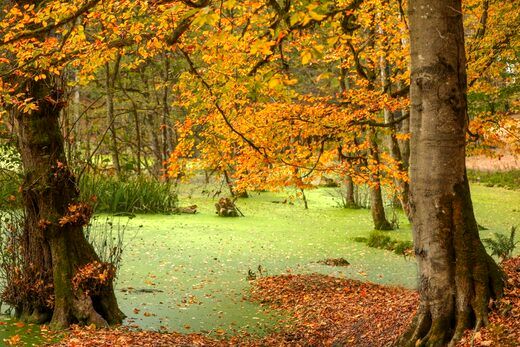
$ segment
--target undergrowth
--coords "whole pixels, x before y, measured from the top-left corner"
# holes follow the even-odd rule
[[[79,180],[80,198],[81,201],[95,201],[94,206],[96,213],[170,213],[174,212],[177,205],[177,196],[172,183],[160,182],[153,178],[144,177],[121,179],[112,176],[86,175]],[[5,171],[0,173],[0,207],[3,206],[7,208],[21,208],[21,198],[19,190],[22,181],[19,175]]]

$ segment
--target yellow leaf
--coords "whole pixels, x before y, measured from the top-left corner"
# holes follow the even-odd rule
[[[278,86],[280,85],[280,79],[276,78],[272,78],[269,82],[268,86],[270,89],[274,89]]]
[[[301,55],[302,63],[304,65],[308,64],[311,60],[312,59],[312,55],[311,52],[306,50],[307,51],[303,51]]]
[[[313,11],[309,11],[308,13],[309,17],[317,21],[320,21],[322,20],[327,16],[319,14]]]

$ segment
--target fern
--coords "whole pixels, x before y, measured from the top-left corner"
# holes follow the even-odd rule
[[[483,239],[483,241],[491,251],[491,255],[499,257],[503,261],[512,257],[514,249],[515,249],[518,242],[515,242],[516,227],[512,225],[509,237],[506,235],[498,233],[494,233],[494,239],[486,238],[488,239]]]

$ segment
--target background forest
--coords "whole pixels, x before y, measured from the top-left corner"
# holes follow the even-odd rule
[[[90,339],[94,331],[77,328],[66,339],[34,324],[46,323],[53,329],[79,324],[103,327],[123,322],[125,327],[145,330],[134,335],[126,330],[105,330],[99,337],[125,345],[145,345],[164,338],[164,345],[234,343],[248,341],[251,345],[294,344],[381,346],[396,342],[409,323],[417,305],[417,268],[410,221],[414,212],[410,198],[411,109],[411,15],[408,2],[399,0],[365,0],[167,1],[159,0],[3,1],[0,16],[0,277],[3,289],[1,299],[15,318],[4,320],[6,344],[51,342],[69,346],[98,345]],[[467,103],[464,123],[468,174],[479,233],[489,253],[514,275],[517,251],[520,197],[520,104],[519,59],[520,7],[515,1],[469,0],[447,4],[463,20]],[[515,345],[519,317],[517,300],[511,304],[514,319],[493,318],[496,329],[458,337],[458,326],[450,330],[462,344],[497,342]],[[149,331],[182,332],[158,337]],[[380,329],[369,326],[376,316]],[[324,305],[308,299],[316,295]],[[344,291],[346,296],[336,297],[332,293]],[[385,306],[387,317],[376,309]],[[358,325],[353,317],[365,317]],[[273,311],[261,310],[259,302]]]

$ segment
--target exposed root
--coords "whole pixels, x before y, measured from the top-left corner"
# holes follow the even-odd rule
[[[450,300],[457,303],[457,309],[451,307],[447,304],[446,309],[435,316],[428,304],[423,302],[407,332],[397,341],[396,346],[411,347],[422,346],[426,347],[447,346],[454,347],[463,336],[466,330],[473,327],[477,330],[489,324],[488,307],[491,299],[499,297],[503,289],[503,274],[498,265],[491,260],[484,262],[482,268],[473,273],[472,291],[457,292],[452,295]],[[461,285],[457,290],[467,289],[466,285]],[[479,267],[475,266],[474,270]]]

